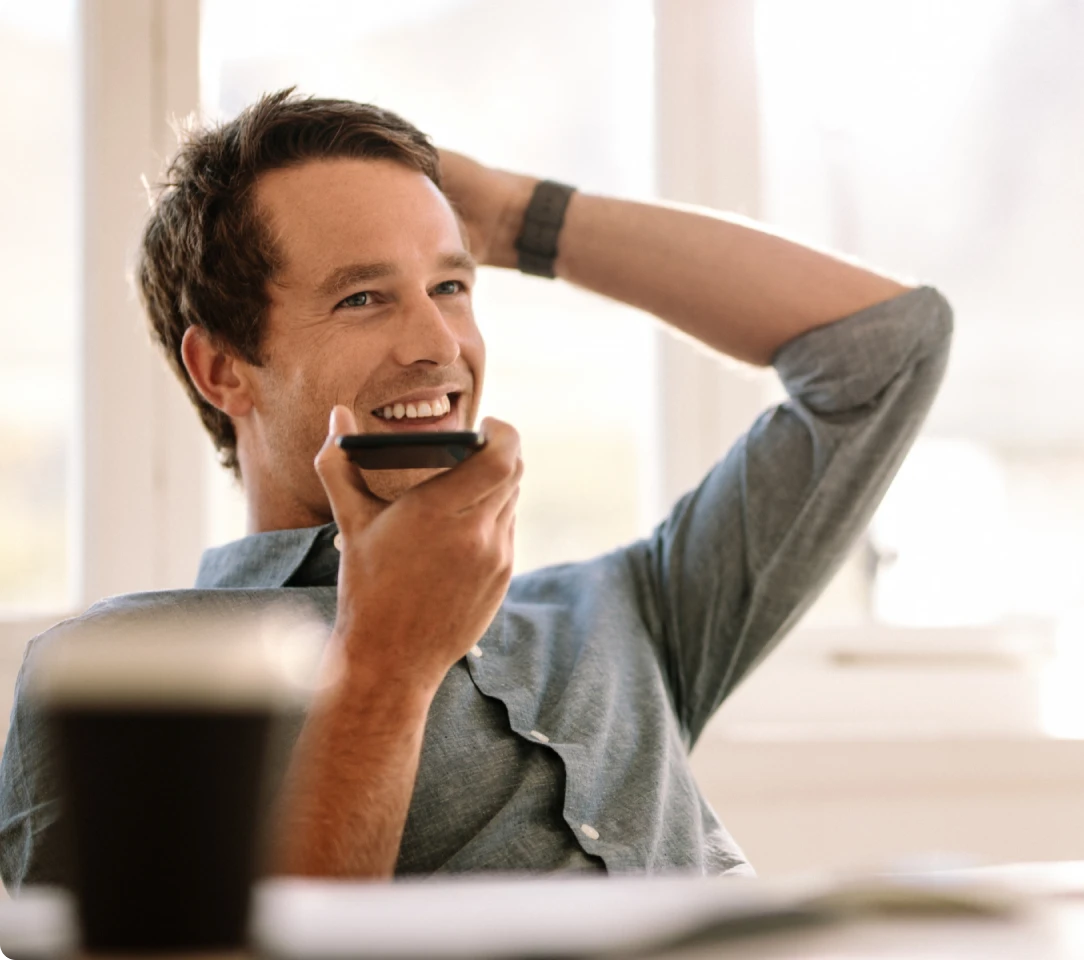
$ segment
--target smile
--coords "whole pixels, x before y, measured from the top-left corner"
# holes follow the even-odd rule
[[[452,411],[453,399],[459,394],[445,394],[428,400],[412,401],[406,403],[398,402],[373,410],[373,415],[381,419],[389,421],[408,419],[413,420],[434,420],[442,418]]]

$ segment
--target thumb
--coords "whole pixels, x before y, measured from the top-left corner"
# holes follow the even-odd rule
[[[328,496],[334,518],[340,529],[345,532],[368,522],[373,513],[376,500],[368,490],[360,471],[336,442],[338,437],[357,432],[356,420],[352,411],[344,405],[336,405],[331,412],[328,433],[314,463],[316,471]]]

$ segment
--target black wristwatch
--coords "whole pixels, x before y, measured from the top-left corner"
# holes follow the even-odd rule
[[[555,277],[554,266],[558,251],[557,241],[574,187],[553,181],[543,179],[535,188],[526,210],[522,228],[514,244],[518,254],[518,269],[524,273],[551,278]]]

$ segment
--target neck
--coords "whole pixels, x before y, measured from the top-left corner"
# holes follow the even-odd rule
[[[279,480],[279,475],[260,466],[249,458],[239,448],[238,457],[240,462],[246,501],[247,533],[251,534],[324,525],[333,519],[330,509],[326,502],[315,505],[299,501]]]
[[[333,519],[330,513],[319,513],[299,504],[281,506],[258,500],[247,495],[247,534],[253,534],[281,530],[305,528],[324,525]]]

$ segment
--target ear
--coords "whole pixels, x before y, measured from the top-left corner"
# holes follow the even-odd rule
[[[253,408],[253,397],[247,372],[248,363],[219,347],[202,327],[193,325],[188,327],[184,334],[181,346],[181,356],[188,374],[196,388],[206,401],[232,418],[244,417]]]

